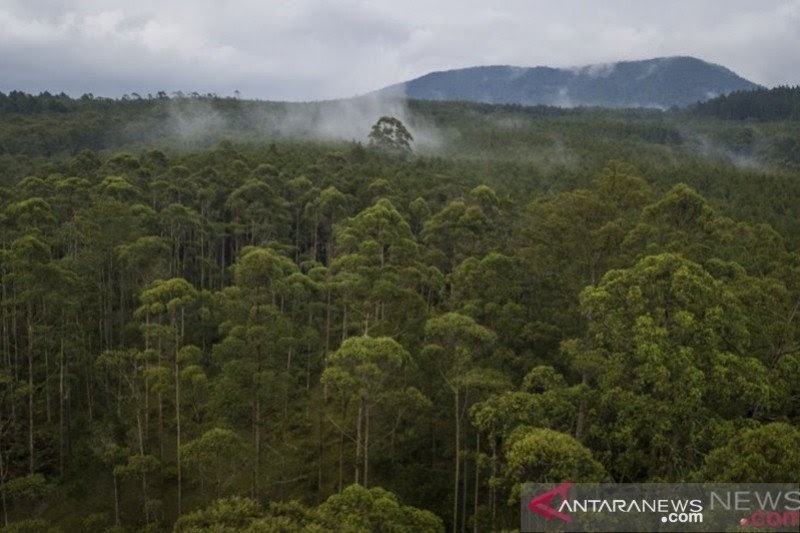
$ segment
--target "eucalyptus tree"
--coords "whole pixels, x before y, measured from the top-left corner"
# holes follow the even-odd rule
[[[494,367],[508,370],[521,377],[529,370],[536,339],[531,333],[530,321],[534,315],[528,306],[535,297],[526,280],[522,261],[518,257],[509,256],[496,252],[492,252],[481,258],[471,257],[464,260],[454,271],[450,277],[452,297],[449,301],[451,308],[471,317],[497,334],[499,347],[495,352]]]
[[[137,311],[139,317],[144,318],[143,333],[149,345],[155,344],[159,368],[155,370],[162,375],[170,369],[165,363],[171,365],[171,380],[174,393],[175,430],[177,477],[177,508],[180,515],[182,502],[182,480],[181,447],[182,441],[181,400],[182,364],[188,358],[192,358],[197,349],[185,344],[187,314],[191,315],[195,310],[198,294],[197,290],[183,278],[172,278],[167,280],[157,280],[141,292],[140,299],[142,304]],[[159,413],[159,437],[163,451],[163,421],[162,400],[160,392],[158,401]]]
[[[311,249],[310,260],[318,261],[329,267],[336,256],[335,243],[335,226],[342,217],[346,211],[350,200],[348,196],[334,186],[330,186],[320,191],[313,191],[304,208],[305,217],[309,220],[312,233],[311,238]],[[320,244],[324,244],[321,251]],[[320,251],[325,252],[320,255]]]
[[[602,453],[610,472],[618,480],[659,479],[678,479],[696,466],[697,457],[714,441],[708,431],[714,424],[746,417],[755,400],[768,393],[767,373],[763,364],[747,351],[749,337],[744,318],[744,307],[729,286],[713,277],[698,264],[673,253],[644,257],[631,268],[609,271],[596,287],[589,287],[581,294],[581,308],[588,318],[588,337],[565,342],[563,348],[574,369],[589,376],[601,393],[592,410],[594,422],[585,441]]]
[[[748,483],[795,483],[800,477],[800,428],[780,421],[767,424],[746,429],[732,435],[726,443],[711,451],[705,458],[702,467],[693,475],[698,481],[707,482]]]
[[[500,237],[510,229],[509,221],[505,220],[501,205],[494,190],[482,184],[473,189],[467,194],[449,201],[441,210],[427,218],[423,224],[421,233],[422,241],[427,247],[427,261],[447,273],[452,272],[456,266],[469,257],[480,257],[491,251],[504,251],[500,246],[505,244],[505,239]]]
[[[530,302],[534,320],[534,333],[550,352],[556,352],[561,338],[574,336],[580,332],[583,320],[574,304],[583,287],[596,285],[608,269],[627,265],[626,248],[621,249],[629,233],[639,221],[640,213],[651,197],[651,188],[630,164],[612,160],[592,182],[589,188],[572,190],[536,198],[525,209],[517,236],[516,256],[520,257],[528,282],[535,292]]]
[[[233,269],[235,285],[219,293],[219,304],[226,316],[220,327],[224,337],[214,348],[214,355],[222,373],[217,381],[214,401],[231,415],[241,412],[242,404],[229,404],[232,398],[248,399],[250,406],[249,420],[252,433],[252,493],[255,498],[261,498],[264,414],[271,407],[275,416],[281,412],[274,408],[282,402],[284,416],[288,407],[290,390],[289,373],[295,342],[289,308],[302,302],[286,301],[292,292],[293,277],[299,275],[297,266],[288,258],[268,248],[246,247]],[[286,365],[281,363],[286,355]]]
[[[236,253],[245,245],[264,245],[279,235],[280,228],[284,227],[289,218],[287,211],[287,202],[277,194],[269,184],[257,179],[251,178],[231,193],[226,200],[226,206],[232,214]]]
[[[173,203],[163,209],[159,214],[162,224],[161,236],[169,246],[170,252],[169,273],[171,277],[199,277],[198,268],[192,268],[196,262],[192,260],[198,256],[196,241],[201,233],[201,220],[199,215],[194,209],[188,208],[181,204]]]
[[[496,524],[497,512],[497,491],[508,481],[503,474],[507,469],[509,451],[513,442],[512,435],[521,427],[549,429],[564,435],[574,428],[576,420],[576,410],[586,385],[568,385],[564,377],[551,366],[540,365],[535,367],[524,377],[522,387],[518,390],[504,390],[497,392],[474,404],[469,411],[472,424],[478,431],[476,435],[476,453],[478,460],[475,478],[474,515],[479,516],[479,502],[481,466],[488,462],[488,504],[491,522]],[[489,455],[481,454],[482,435],[488,444]],[[519,478],[510,483],[526,480]]]
[[[412,147],[413,137],[404,124],[398,118],[391,116],[382,116],[378,120],[371,128],[369,135],[369,146],[385,154],[406,157],[412,153]]]
[[[339,254],[331,268],[343,284],[343,310],[342,337],[346,337],[351,328],[367,335],[371,330],[379,335],[398,335],[413,336],[413,329],[421,327],[421,319],[424,315],[424,303],[417,289],[425,276],[425,270],[419,259],[418,246],[406,220],[387,199],[381,199],[352,218],[345,221],[339,226],[337,234]]]
[[[386,337],[357,336],[345,340],[339,349],[326,357],[327,366],[322,376],[322,382],[333,387],[342,398],[345,404],[355,404],[356,411],[355,428],[355,482],[367,487],[369,483],[369,458],[370,446],[371,414],[386,400],[390,390],[403,386],[402,373],[410,363],[410,357],[407,351],[393,339]]]
[[[236,473],[242,468],[246,455],[246,445],[236,432],[228,429],[215,427],[183,445],[182,455],[187,466],[196,470],[200,485],[200,493],[204,494],[209,484],[214,498],[218,498],[229,490],[237,480]]]
[[[461,476],[462,421],[467,408],[467,393],[470,388],[495,379],[491,374],[487,375],[481,371],[479,365],[496,341],[496,335],[490,330],[476,323],[472,318],[456,313],[447,313],[429,319],[425,326],[426,343],[424,351],[426,365],[438,373],[446,387],[453,393],[454,444],[453,527],[454,532],[458,529],[459,495],[459,483]]]
[[[504,473],[507,483],[512,486],[510,500],[515,501],[519,498],[519,484],[527,482],[550,483],[562,483],[566,481],[589,483],[608,481],[608,475],[602,465],[593,456],[591,450],[575,440],[572,436],[549,429],[521,426],[509,436],[506,456],[507,462]]]
[[[37,415],[37,398],[44,400],[43,410],[48,423],[51,419],[51,353],[54,349],[51,340],[51,333],[59,329],[59,323],[64,317],[57,312],[59,303],[74,282],[74,277],[53,260],[49,246],[34,233],[20,236],[12,242],[1,258],[2,262],[4,298],[3,305],[7,320],[4,329],[9,338],[4,347],[6,352],[5,365],[18,390],[17,394],[23,393],[27,398],[27,457],[29,475],[36,472],[36,449],[35,442]],[[23,385],[22,378],[22,356],[26,362],[24,371],[27,376]]]

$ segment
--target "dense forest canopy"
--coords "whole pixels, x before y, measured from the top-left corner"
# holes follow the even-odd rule
[[[692,482],[796,482],[800,477],[800,175],[798,123],[767,115],[758,122],[728,121],[711,107],[671,111],[533,108],[445,102],[280,104],[194,94],[117,99],[14,93],[0,96],[0,486],[3,522],[16,531],[224,531],[333,530],[486,531],[518,527],[517,486],[526,481]]]
[[[744,120],[748,119],[761,121],[772,120],[800,120],[800,86],[791,87],[783,86],[770,89],[763,88],[752,91],[737,91],[694,106],[694,112],[702,116],[712,116],[725,119]]]

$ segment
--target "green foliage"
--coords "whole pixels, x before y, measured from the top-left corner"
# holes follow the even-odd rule
[[[416,531],[431,533],[445,531],[440,519],[430,512],[399,504],[395,495],[381,488],[366,489],[359,485],[351,485],[338,494],[333,495],[316,508],[309,509],[297,503],[272,504],[267,511],[250,499],[237,497],[218,500],[207,508],[182,516],[175,524],[175,532],[213,531],[218,532],[248,531],[261,532],[298,531],[320,532],[334,530],[351,533],[365,533],[375,531],[399,532]]]
[[[702,116],[712,116],[724,119],[745,120],[749,119],[762,120],[800,120],[800,86],[791,87],[785,86],[780,86],[771,89],[761,88],[751,91],[738,91],[697,104],[692,109],[693,113]]]
[[[177,520],[174,527],[174,531],[187,533],[203,531],[213,531],[223,533],[238,531],[242,531],[256,519],[263,515],[263,511],[257,503],[250,499],[239,497],[233,497],[217,500],[207,508],[184,515]]]
[[[47,520],[39,519],[29,519],[27,520],[22,520],[10,523],[8,525],[5,529],[5,531],[16,533],[60,533],[62,530],[56,526],[52,526]]]
[[[695,476],[704,482],[757,483],[792,483],[800,478],[800,431],[797,427],[784,423],[775,422],[755,428],[743,430],[732,437],[725,445],[710,452],[706,457],[702,467]]]
[[[45,495],[48,489],[45,477],[40,473],[36,473],[30,475],[11,479],[4,482],[2,489],[4,496],[12,500],[36,500]]]
[[[387,154],[392,155],[406,156],[410,154],[412,150],[411,145],[413,138],[402,122],[397,118],[390,116],[382,116],[371,128],[369,135],[369,143],[370,147]]]
[[[321,523],[332,529],[354,533],[374,531],[388,531],[392,532],[417,531],[428,533],[445,531],[441,519],[429,512],[400,504],[392,493],[380,488],[367,489],[359,485],[351,485],[338,494],[330,496],[318,509]]]
[[[217,530],[222,531],[439,530],[443,527],[497,529],[518,527],[517,507],[506,505],[517,482],[563,478],[644,482],[796,480],[795,441],[800,419],[800,222],[795,123],[788,121],[733,123],[674,111],[526,108],[458,103],[408,102],[417,140],[412,155],[400,139],[395,158],[377,147],[398,131],[372,145],[281,137],[277,125],[292,111],[324,115],[329,104],[279,104],[187,95],[117,101],[17,94],[0,107],[0,487],[10,528],[81,530]],[[163,124],[171,112],[190,113],[201,102],[226,119],[228,140],[219,143],[219,130],[185,138]]]
[[[323,382],[328,383],[345,393],[353,394],[363,399],[385,390],[386,382],[398,373],[408,362],[408,354],[397,342],[390,338],[353,337],[346,340],[339,349],[327,358],[328,367],[322,377]]]
[[[567,480],[578,482],[601,482],[607,480],[607,475],[602,465],[592,458],[591,451],[569,436],[552,430],[539,428],[527,428],[522,426],[510,436],[510,444],[507,456],[506,476],[512,483],[527,482],[542,482],[561,483]]]
[[[217,495],[229,489],[235,477],[231,474],[242,469],[246,450],[241,438],[236,432],[227,429],[215,428],[203,433],[200,437],[182,445],[181,455],[187,467],[196,469],[197,475],[204,485],[211,484],[213,493]]]

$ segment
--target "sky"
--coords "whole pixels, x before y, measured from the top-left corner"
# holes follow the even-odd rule
[[[0,0],[0,91],[21,90],[117,97],[124,94],[184,91],[273,100],[303,101],[351,97],[439,70],[494,64],[565,67],[686,54],[726,66],[747,79],[768,86],[800,84],[800,0],[556,0],[506,0],[502,2],[463,0]]]

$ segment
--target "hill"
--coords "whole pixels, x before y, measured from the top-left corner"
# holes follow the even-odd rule
[[[752,91],[739,91],[729,94],[720,96],[708,101],[697,104],[693,108],[694,113],[701,116],[711,116],[723,119],[742,120],[800,120],[800,86],[792,87],[783,86],[770,89],[763,88]]]
[[[419,78],[382,89],[377,94],[389,96],[404,96],[410,99],[441,100],[458,100],[491,103],[572,107],[580,106],[668,108],[675,106],[685,106],[735,91],[757,89],[758,85],[739,76],[727,68],[691,57],[668,57],[637,61],[628,61],[564,69],[546,67],[484,66],[430,73]]]

